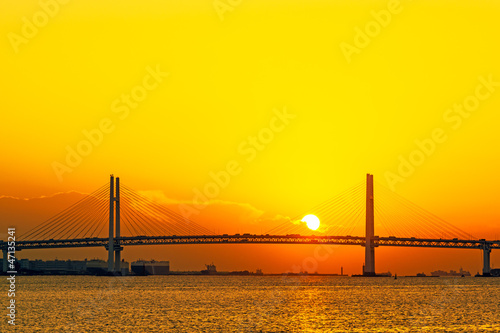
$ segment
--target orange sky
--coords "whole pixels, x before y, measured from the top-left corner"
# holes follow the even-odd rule
[[[191,201],[221,170],[232,170],[230,181],[212,199],[217,201],[199,223],[222,233],[243,232],[253,224],[258,231],[272,229],[273,217],[299,215],[364,179],[366,173],[374,174],[376,180],[438,216],[481,238],[500,238],[497,191],[499,186],[498,127],[500,120],[500,77],[497,21],[500,5],[492,1],[328,1],[243,1],[228,8],[215,1],[166,2],[100,1],[71,2],[44,7],[37,1],[6,1],[0,3],[0,73],[2,124],[0,153],[4,161],[0,167],[0,195],[31,198],[75,191],[88,194],[107,182],[110,173],[118,174],[127,186],[175,202]],[[314,249],[289,246],[255,246],[248,251],[243,245],[232,252],[218,247],[161,249],[162,259],[171,259],[177,267],[196,269],[210,260],[228,268],[262,269],[281,272],[309,257]],[[472,251],[379,249],[377,260],[379,269],[411,273],[439,268],[458,269],[462,260],[466,269],[477,270],[480,266],[480,252]],[[43,209],[27,205],[33,212],[20,214],[11,203],[3,205],[0,227],[26,224],[26,215],[41,222],[72,200],[66,198]],[[319,267],[319,271],[335,271],[341,265],[359,273],[363,257],[363,248],[341,247],[330,266]],[[38,257],[81,257],[75,250],[36,252]],[[151,249],[143,248],[136,255],[153,258]],[[415,254],[421,262],[417,265],[401,253]],[[265,213],[266,225],[254,224]],[[102,249],[90,253],[104,257]]]

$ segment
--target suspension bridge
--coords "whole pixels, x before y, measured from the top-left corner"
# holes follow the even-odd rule
[[[368,174],[365,182],[360,183],[306,212],[318,216],[321,221],[320,229],[312,231],[299,221],[304,214],[289,219],[263,234],[217,234],[195,222],[120,183],[120,179],[111,176],[108,183],[61,212],[16,239],[16,251],[32,249],[90,247],[104,247],[108,253],[108,273],[113,274],[120,272],[121,253],[125,246],[142,245],[209,244],[307,244],[330,245],[354,245],[365,247],[365,260],[363,276],[375,276],[375,248],[383,246],[470,249],[481,250],[483,255],[483,276],[490,276],[490,254],[492,249],[500,249],[500,240],[479,239],[432,214],[377,183],[377,206],[375,202],[373,175]],[[8,242],[0,241],[3,254],[3,272],[7,272]],[[359,226],[365,230],[365,236],[351,236],[352,232]],[[387,235],[383,236],[375,235],[375,221]]]

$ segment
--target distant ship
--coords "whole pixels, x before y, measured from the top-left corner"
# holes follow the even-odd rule
[[[461,267],[460,270],[458,272],[453,270],[451,270],[448,272],[440,270],[435,271],[431,272],[431,276],[471,276],[470,272],[468,271],[464,271]]]
[[[206,267],[206,269],[201,271],[201,274],[208,275],[213,275],[217,274],[216,267],[213,263],[211,264],[205,265]]]
[[[131,270],[137,275],[169,275],[170,271],[169,261],[157,261],[153,260],[149,261],[139,260],[131,263]]]

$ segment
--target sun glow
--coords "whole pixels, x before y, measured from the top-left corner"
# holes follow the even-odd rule
[[[320,221],[318,217],[314,215],[310,214],[305,216],[304,216],[301,221],[306,223],[308,228],[312,230],[316,230],[318,229],[320,225]]]

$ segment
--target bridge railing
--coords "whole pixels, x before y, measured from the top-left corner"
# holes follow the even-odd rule
[[[136,245],[158,245],[181,244],[241,244],[245,243],[276,244],[323,244],[352,245],[365,246],[366,238],[362,236],[303,236],[298,234],[280,235],[268,235],[236,234],[234,235],[224,234],[222,235],[180,236],[135,236],[115,238],[115,245],[127,246]],[[474,240],[446,239],[433,239],[413,238],[383,237],[375,236],[372,239],[375,246],[423,247],[442,248],[470,248],[481,249],[486,246],[492,249],[500,249],[500,241]],[[16,241],[16,250],[29,249],[56,248],[81,247],[98,247],[102,246],[107,247],[109,242],[109,238],[95,238],[61,239]],[[3,250],[7,249],[7,242],[0,240],[0,247]]]

